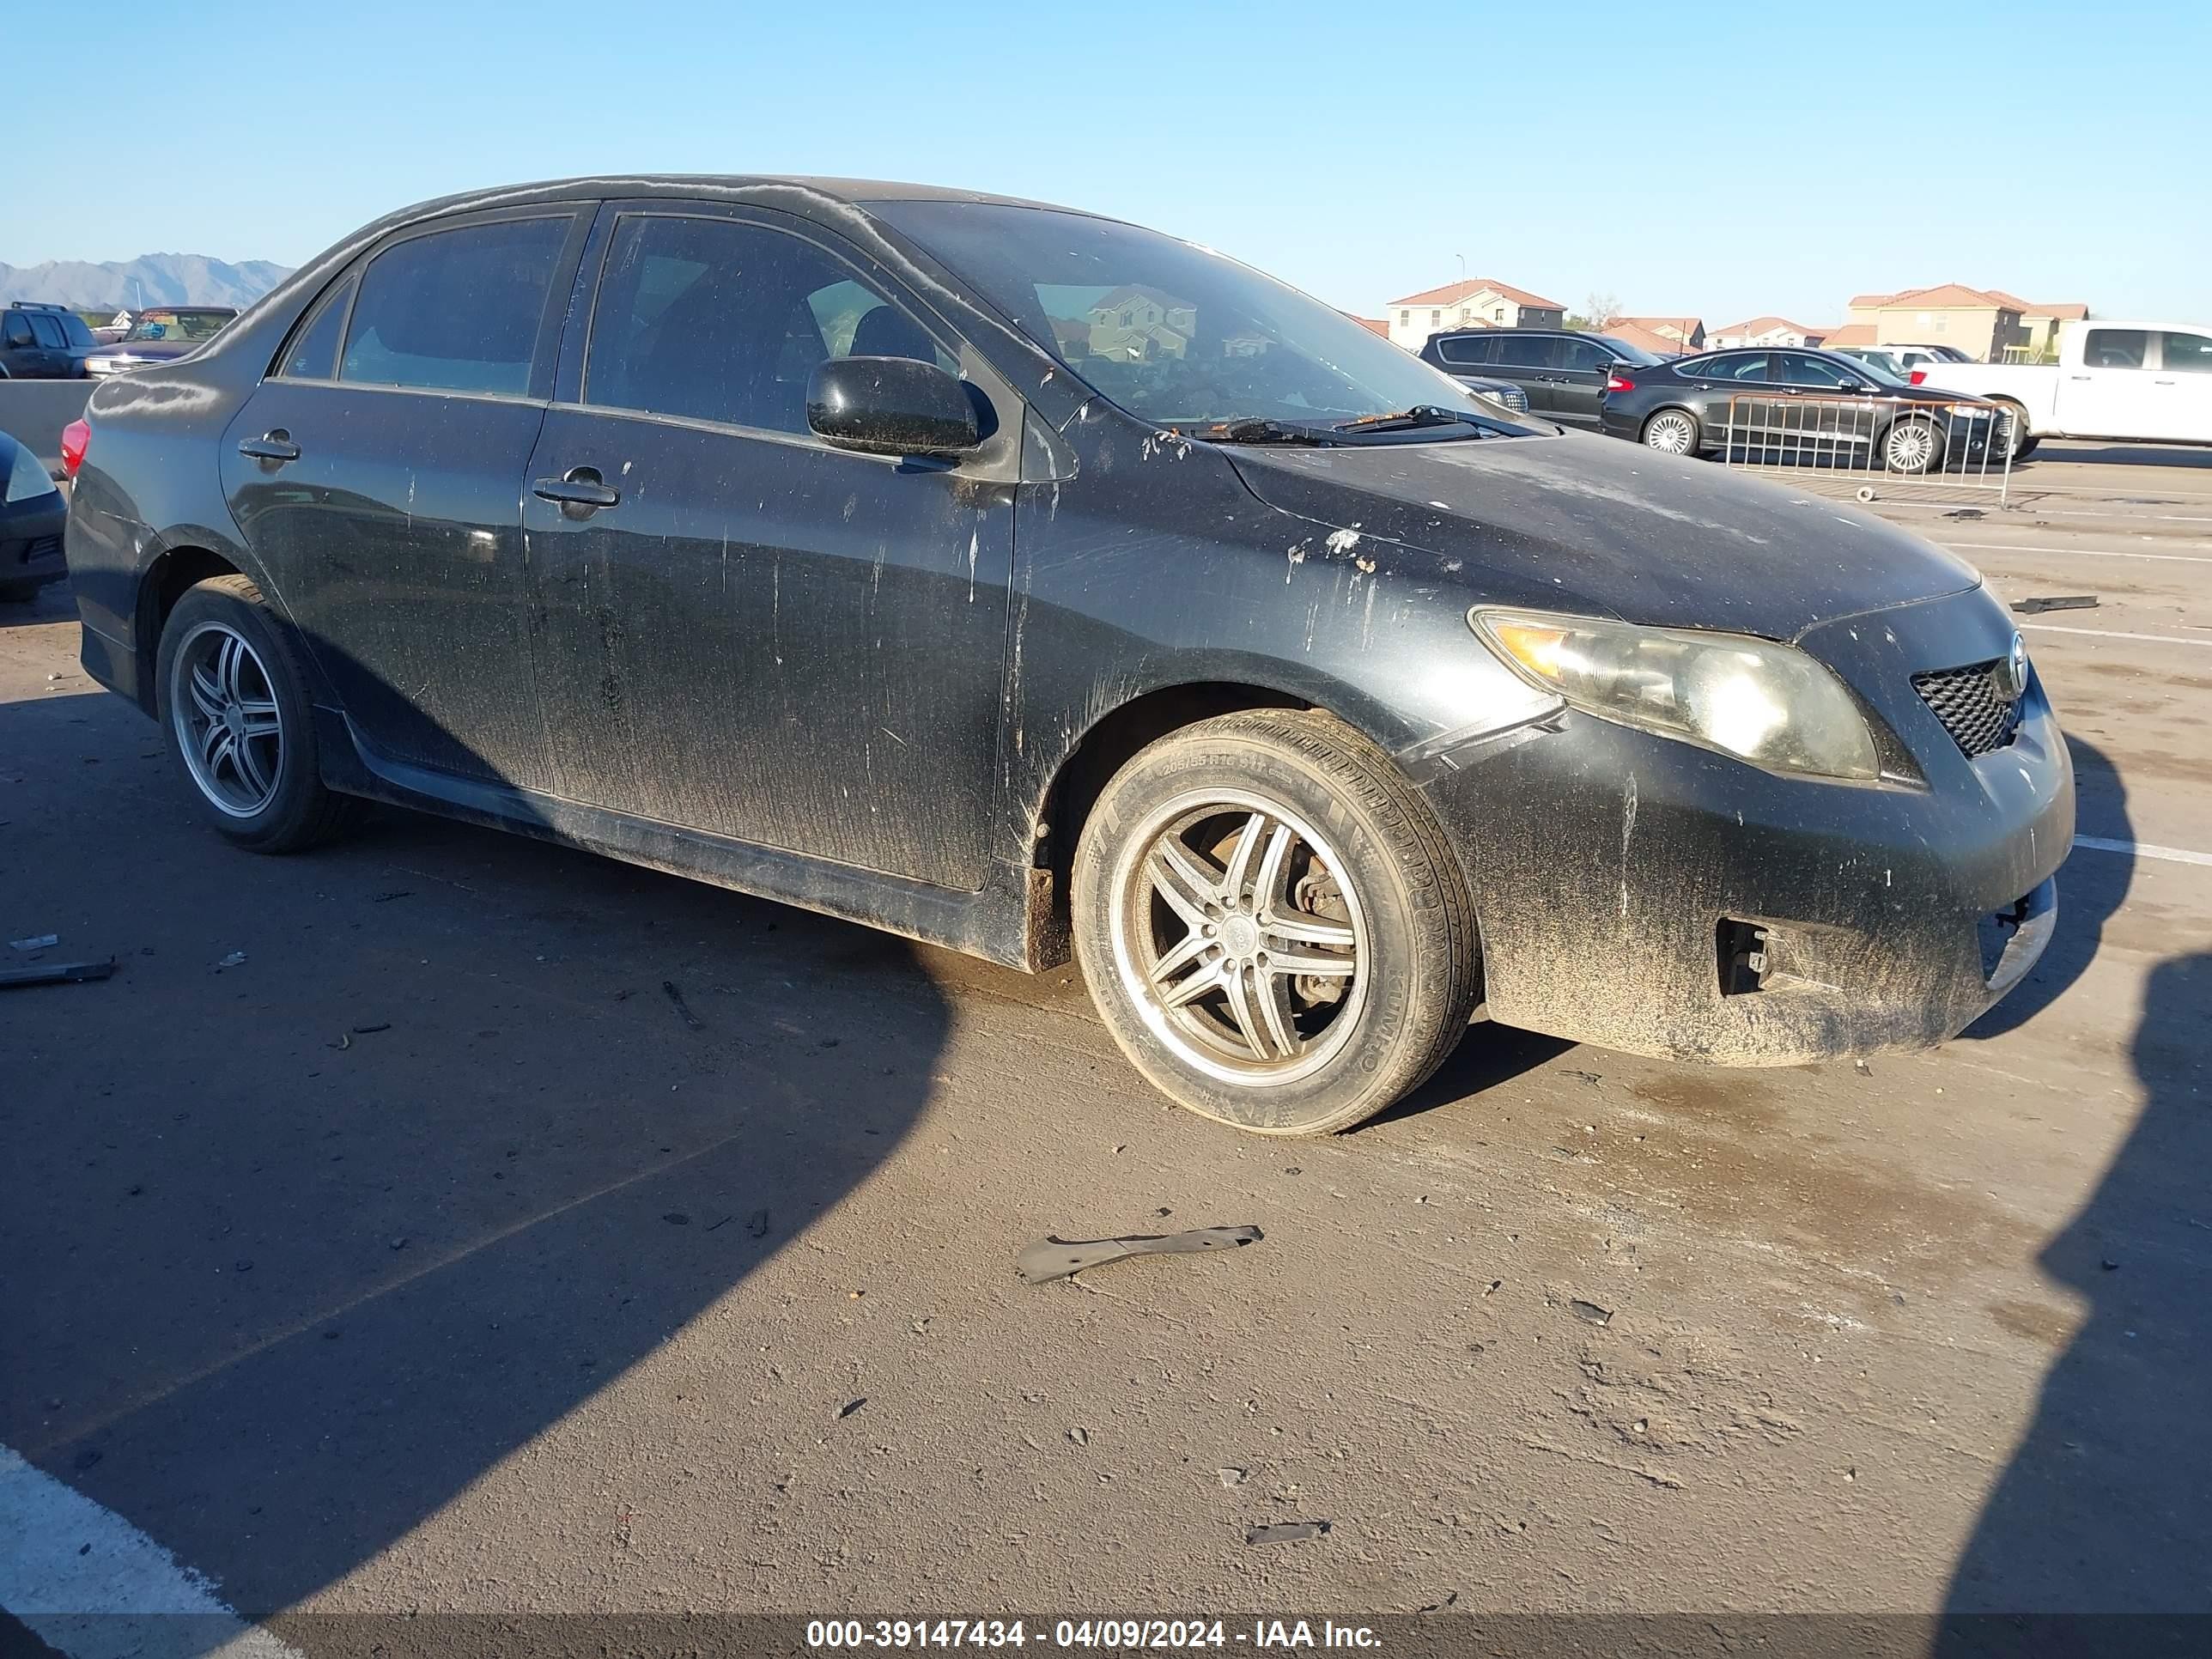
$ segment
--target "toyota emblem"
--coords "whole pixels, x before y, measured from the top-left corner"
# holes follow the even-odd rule
[[[2016,702],[2024,694],[2028,684],[2029,666],[2026,645],[2021,635],[2016,631],[2013,636],[2008,653],[1995,665],[1992,676],[1996,695],[2006,703]]]

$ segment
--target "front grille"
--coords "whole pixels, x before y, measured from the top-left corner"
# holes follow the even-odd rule
[[[1525,411],[1528,407],[1528,400],[1526,392],[1518,387],[1506,386],[1497,394],[1498,399],[1510,410]]]
[[[1991,752],[2011,743],[2021,719],[2021,700],[1999,696],[1996,673],[1999,659],[1913,675],[1912,685],[1961,750],[1970,758]]]

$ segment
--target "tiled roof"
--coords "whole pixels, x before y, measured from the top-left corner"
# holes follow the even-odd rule
[[[1481,292],[1489,291],[1523,307],[1564,310],[1562,303],[1492,279],[1469,279],[1393,300],[1389,304],[1400,307],[1427,306],[1437,307],[1453,305]]]

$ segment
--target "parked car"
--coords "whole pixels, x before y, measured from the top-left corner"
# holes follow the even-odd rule
[[[1856,511],[1809,512],[1764,483],[1510,419],[1351,319],[1207,249],[1103,217],[959,191],[844,181],[621,176],[453,197],[380,220],[311,261],[196,357],[104,382],[70,440],[79,467],[66,544],[88,672],[157,719],[205,822],[244,848],[281,852],[333,834],[362,795],[581,846],[1038,970],[1075,954],[1113,1036],[1142,1073],[1193,1110],[1270,1135],[1343,1128],[1413,1088],[1461,1042],[1479,1000],[1495,1020],[1657,1055],[1777,1065],[1942,1041],[2017,982],[2048,941],[2075,809],[2065,745],[2008,615],[1954,555]]]
[[[213,338],[238,315],[237,308],[226,307],[155,307],[141,312],[120,342],[93,351],[86,360],[86,370],[95,378],[135,370],[154,363],[171,362],[191,353]]]
[[[1572,331],[1513,328],[1450,331],[1431,335],[1419,354],[1423,360],[1455,375],[1473,374],[1515,385],[1522,390],[1531,413],[1589,430],[1599,428],[1604,386],[1616,366],[1644,367],[1663,361],[1646,349],[1607,336]]]
[[[1916,373],[1915,379],[1941,378],[1966,395],[1987,398],[2008,410],[2013,459],[2026,459],[2045,436],[2196,445],[2212,444],[2212,325],[2097,320],[2063,324],[2055,364],[1964,364]]]
[[[1756,348],[1729,350],[1617,373],[1609,380],[1603,406],[1604,431],[1672,454],[1717,455],[1731,447],[1915,475],[1986,457],[1997,441],[1998,410],[1972,401],[1974,394],[1913,385],[1864,360],[1820,350]]]
[[[0,434],[0,604],[28,602],[40,586],[64,575],[64,532],[68,504],[45,466],[28,448],[4,432]]]
[[[1845,346],[1820,348],[1834,354],[1873,365],[1894,379],[1909,380],[1909,369],[1901,355],[1893,355],[1892,349],[1884,348]],[[1905,349],[1898,347],[1897,353],[1901,354]]]
[[[0,379],[73,379],[85,376],[87,358],[96,344],[82,319],[64,307],[45,302],[12,301],[0,308]]]

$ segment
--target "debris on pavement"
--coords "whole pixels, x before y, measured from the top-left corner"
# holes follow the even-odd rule
[[[55,946],[59,943],[59,935],[52,933],[9,940],[10,947],[21,951],[36,951]]]
[[[1242,1486],[1249,1477],[1249,1471],[1246,1468],[1233,1467],[1224,1467],[1217,1469],[1217,1475],[1222,1486],[1231,1489]]]
[[[689,1007],[678,987],[672,980],[663,980],[662,989],[680,1017],[690,1029],[696,1031],[702,1030],[706,1028]]]
[[[1301,1540],[1328,1536],[1332,1528],[1332,1523],[1327,1520],[1285,1522],[1248,1526],[1244,1541],[1249,1546],[1267,1545]]]
[[[217,970],[243,965],[247,960],[246,953],[242,951],[234,951],[219,960],[216,965]]]
[[[1613,1315],[1613,1311],[1582,1298],[1573,1298],[1570,1305],[1576,1316],[1588,1322],[1600,1326],[1608,1325]]]
[[[770,1214],[769,1210],[764,1207],[753,1212],[747,1220],[746,1228],[748,1235],[755,1238],[764,1237],[769,1230]]]
[[[839,1419],[848,1418],[859,1411],[866,1402],[866,1397],[858,1397],[850,1401],[841,1408],[838,1413]]]
[[[691,1218],[688,1213],[681,1212],[670,1212],[664,1214],[661,1218],[669,1224],[681,1226],[689,1225]]]
[[[353,1035],[368,1035],[386,1031],[392,1029],[390,1021],[355,1024],[350,1029]]]
[[[29,967],[0,969],[0,989],[105,980],[113,974],[115,963],[112,957],[96,961],[45,963]]]
[[[2070,595],[2062,596],[2033,597],[2012,602],[2008,607],[2015,614],[2033,615],[2053,611],[2100,608],[2100,600],[2097,595]]]
[[[1090,1443],[1090,1433],[1086,1428],[1079,1425],[1069,1428],[1066,1433],[1066,1437],[1071,1443],[1079,1447],[1086,1447]]]
[[[1054,1235],[1022,1250],[1016,1259],[1017,1272],[1024,1282],[1036,1285],[1139,1255],[1193,1254],[1240,1248],[1264,1237],[1257,1225],[1202,1227],[1166,1236],[1142,1235],[1091,1240],[1066,1240]]]

